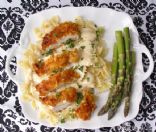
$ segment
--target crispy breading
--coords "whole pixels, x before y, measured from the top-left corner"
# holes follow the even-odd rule
[[[79,54],[77,49],[76,49],[72,51],[65,52],[59,55],[51,56],[47,60],[46,59],[44,63],[43,61],[41,65],[39,64],[42,62],[35,63],[33,66],[35,72],[40,76],[44,74],[51,73],[52,73],[53,70],[57,70],[66,66],[69,64],[76,62],[79,60]]]
[[[95,97],[88,89],[83,91],[83,97],[84,95],[83,100],[77,109],[75,110],[77,117],[83,120],[87,120],[91,117],[91,113],[95,110],[96,106],[95,101]]]
[[[50,91],[55,90],[55,89],[63,84],[70,83],[78,79],[80,76],[77,72],[72,69],[69,69],[65,70],[61,72],[59,72],[52,76],[50,76],[48,80],[44,80],[40,83],[37,85],[36,86],[37,91],[39,92],[40,96],[44,96]]]
[[[65,88],[65,89],[59,92],[54,95],[48,96],[41,98],[40,98],[43,103],[47,105],[53,106],[53,107],[60,103],[64,101],[70,102],[71,103],[75,101],[77,97],[77,90],[75,88],[71,87],[67,88]]]
[[[78,35],[80,31],[79,32],[79,27],[76,23],[70,22],[65,22],[58,25],[58,26],[54,28],[51,32],[45,35],[42,42],[42,50],[44,50],[51,45],[54,44],[58,43],[58,41],[61,41],[59,40],[69,35]]]

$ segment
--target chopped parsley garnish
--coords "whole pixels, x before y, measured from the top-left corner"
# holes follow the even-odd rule
[[[86,47],[84,46],[79,47],[82,49],[83,49]]]
[[[87,77],[87,81],[91,80],[89,79],[91,78]]]
[[[58,71],[59,70],[53,70],[52,73],[56,74]]]
[[[80,66],[78,69],[83,72],[83,66]]]
[[[57,98],[59,98],[61,94],[60,92],[57,92],[56,95]]]
[[[75,46],[74,43],[72,43],[68,46],[71,48],[73,48]]]
[[[65,43],[66,46],[67,44],[69,48],[71,48],[75,47],[74,42],[74,40],[70,39],[68,39]]]
[[[57,37],[58,34],[57,33],[53,33],[53,36]]]
[[[53,50],[50,48],[49,48],[45,51],[46,52],[41,55],[43,56],[47,56],[53,53]]]
[[[79,104],[80,104],[83,99],[83,94],[80,92],[78,92],[77,95],[76,103]]]
[[[82,88],[82,85],[81,85],[77,83],[78,87],[81,88]]]
[[[61,123],[65,123],[65,118],[62,118],[61,121]]]
[[[62,50],[62,52],[66,52],[66,50]]]

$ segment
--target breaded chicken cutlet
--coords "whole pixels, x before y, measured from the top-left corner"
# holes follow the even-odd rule
[[[50,46],[50,45],[55,44],[61,43],[64,42],[69,39],[77,39],[79,36],[80,30],[78,24],[71,22],[65,22],[58,25],[58,26],[54,28],[51,32],[45,35],[42,42],[42,50],[44,50]]]

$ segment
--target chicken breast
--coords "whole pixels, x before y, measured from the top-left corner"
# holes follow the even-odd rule
[[[44,36],[42,43],[42,50],[44,50],[48,47],[53,44],[62,43],[64,40],[64,42],[68,39],[77,39],[79,36],[79,27],[76,23],[70,22],[67,22],[59,24],[59,26],[55,27],[52,31]]]
[[[76,81],[79,77],[80,79],[80,75],[77,72],[72,69],[69,69],[65,70],[61,72],[57,73],[54,75],[49,77],[48,80],[44,80],[40,83],[37,85],[36,86],[37,91],[39,92],[40,96],[44,96],[50,91],[54,90],[64,84],[71,83],[74,81]]]
[[[43,62],[39,62],[34,64],[33,67],[35,72],[40,76],[44,74],[52,73],[55,70],[57,70],[66,66],[69,64],[73,63],[78,62],[79,58],[79,54],[77,49],[76,49],[72,51],[65,52],[61,54],[53,56],[51,56],[46,60]],[[41,63],[43,64],[40,64]]]
[[[53,106],[54,107],[60,103],[66,101],[64,102],[68,102],[71,103],[75,101],[77,97],[77,90],[75,88],[71,87],[67,88],[65,88],[65,89],[61,91],[56,93],[56,94],[49,96],[44,97],[42,98],[43,97],[40,98],[43,103],[47,105]]]
[[[93,93],[90,93],[92,92],[88,89],[85,89],[83,92],[83,99],[81,103],[75,111],[76,114],[78,118],[82,119],[83,120],[88,120],[91,116],[92,112],[95,110],[96,106],[95,101],[95,97]]]

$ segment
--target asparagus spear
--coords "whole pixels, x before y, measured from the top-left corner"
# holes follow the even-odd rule
[[[130,73],[131,63],[130,48],[131,41],[130,38],[129,28],[127,27],[125,27],[124,30],[124,36],[125,46],[126,60],[126,73],[125,77],[124,90],[124,97],[127,96],[129,89],[128,87],[130,82]]]
[[[130,107],[130,102],[131,90],[133,78],[133,74],[135,62],[135,52],[133,51],[131,51],[131,62],[132,62],[131,66],[129,70],[130,70],[130,75],[129,73],[130,77],[129,84],[127,87],[128,88],[125,99],[124,115],[126,117],[128,115]]]
[[[118,107],[120,104],[122,100],[123,93],[121,90],[120,92],[115,98],[115,99],[112,104],[111,107],[108,112],[108,120],[110,120],[115,114],[118,108]]]
[[[122,33],[121,31],[116,31],[115,33],[116,37],[118,52],[118,59],[119,63],[118,76],[117,81],[116,88],[113,93],[113,103],[112,101],[111,107],[108,112],[108,120],[112,118],[115,114],[117,110],[119,105],[120,105],[122,99],[123,91],[124,82],[125,66],[125,55],[124,46],[124,42],[123,38]]]
[[[111,103],[112,101],[112,94],[114,87],[115,86],[117,81],[117,77],[118,63],[118,52],[116,43],[114,44],[113,53],[113,59],[112,63],[113,61],[112,66],[112,74],[111,72],[112,76],[112,87],[110,88],[110,92],[106,103],[100,110],[98,113],[99,116],[102,115],[108,111]]]

